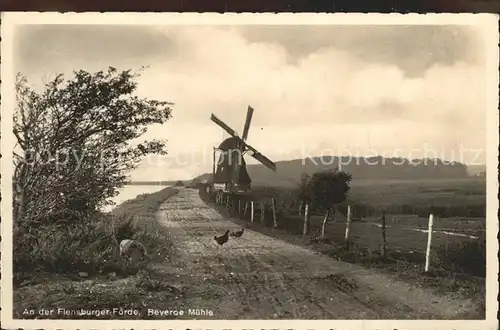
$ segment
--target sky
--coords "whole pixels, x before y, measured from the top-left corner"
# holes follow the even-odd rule
[[[15,70],[24,74],[34,86],[63,73],[70,77],[72,71],[81,69],[94,71],[110,67],[136,70],[145,65],[149,66],[139,79],[138,96],[174,102],[172,118],[167,124],[151,126],[143,139],[159,138],[167,140],[169,155],[161,159],[154,157],[144,159],[140,167],[130,175],[133,180],[163,180],[188,179],[212,169],[212,147],[218,145],[227,134],[209,120],[211,112],[241,134],[249,104],[255,109],[247,142],[274,161],[329,155],[404,157],[410,158],[433,157],[473,164],[485,164],[486,132],[486,76],[485,49],[480,33],[471,26],[355,26],[243,26],[205,26],[27,25],[17,27],[15,34]],[[256,163],[248,156],[248,163]]]

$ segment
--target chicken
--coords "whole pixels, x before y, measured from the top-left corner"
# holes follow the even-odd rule
[[[144,258],[149,259],[149,255],[144,245],[140,242],[135,240],[129,239],[125,239],[120,242],[120,255],[125,256],[131,261],[137,261]]]
[[[225,244],[228,240],[229,236],[229,230],[227,230],[224,235],[217,237],[218,236],[214,236],[214,240],[220,245],[221,245]]]
[[[230,235],[233,237],[241,237],[243,235],[244,229],[243,227],[241,230],[233,232]]]

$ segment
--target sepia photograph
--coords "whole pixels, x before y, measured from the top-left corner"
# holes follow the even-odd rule
[[[2,13],[1,116],[2,319],[8,327],[45,328],[79,326],[91,327],[240,328],[333,328],[375,328],[497,329],[498,261],[498,16],[487,14],[364,14],[270,14],[20,13]]]

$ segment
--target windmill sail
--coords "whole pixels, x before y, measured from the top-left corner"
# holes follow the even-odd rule
[[[254,109],[250,106],[248,106],[247,116],[246,119],[242,135],[242,140],[245,141],[247,140],[251,121],[253,115]]]
[[[251,156],[270,169],[276,172],[276,164],[273,162],[268,158],[251,146],[245,143],[246,148],[250,150],[251,152]]]
[[[226,124],[221,120],[217,118],[214,114],[212,114],[210,119],[232,136],[238,136],[238,134]]]

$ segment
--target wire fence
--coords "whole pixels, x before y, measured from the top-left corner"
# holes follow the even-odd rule
[[[425,264],[427,258],[431,265],[452,264],[448,268],[459,267],[462,272],[482,273],[483,261],[485,266],[485,218],[449,217],[439,217],[433,214],[433,226],[431,232],[431,246],[428,251],[429,229],[429,212],[426,217],[415,214],[394,214],[381,210],[372,209],[369,215],[355,205],[343,204],[338,207],[335,213],[324,224],[325,212],[317,209],[309,209],[307,232],[304,231],[305,213],[305,206],[299,203],[283,202],[270,195],[263,198],[255,199],[222,194],[219,200],[212,200],[227,209],[231,215],[258,225],[285,230],[291,234],[305,236],[311,240],[322,239],[337,245],[355,246],[373,254],[421,264]],[[351,216],[347,216],[348,208]]]

